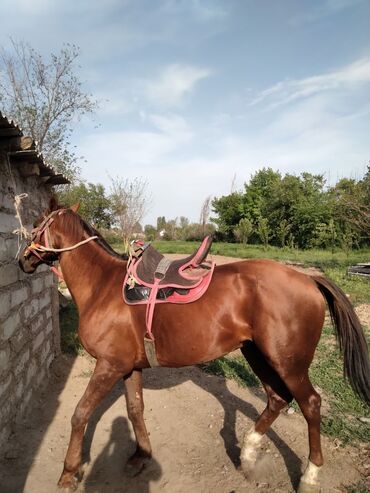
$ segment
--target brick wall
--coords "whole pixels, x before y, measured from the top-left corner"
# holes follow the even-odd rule
[[[16,187],[16,194],[27,192],[29,197],[23,201],[22,216],[25,225],[30,228],[34,220],[47,205],[51,194],[51,186],[46,186],[40,176],[21,177],[16,166],[12,166],[10,177],[8,165],[0,152],[0,446],[5,444],[14,424],[25,415],[31,405],[33,394],[47,382],[50,364],[60,351],[60,341],[58,315],[58,295],[56,281],[46,265],[40,266],[33,275],[24,274],[19,268],[15,258],[18,248],[17,237],[11,232],[20,225],[16,219],[11,192]]]

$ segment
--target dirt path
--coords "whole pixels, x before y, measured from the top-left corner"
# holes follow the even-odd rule
[[[125,466],[126,460],[134,450],[134,436],[127,416],[123,386],[118,384],[111,394],[95,413],[87,429],[84,449],[85,471],[78,491],[89,493],[147,492],[192,493],[292,492],[297,484],[301,469],[306,462],[308,445],[305,421],[299,413],[281,415],[263,442],[257,477],[249,484],[238,470],[239,445],[245,431],[249,429],[264,406],[264,395],[260,389],[242,389],[234,382],[204,373],[195,367],[174,370],[161,368],[144,371],[145,418],[154,452],[154,459],[139,476],[131,477]],[[86,356],[72,357],[62,356],[53,364],[51,380],[24,424],[20,425],[10,441],[6,459],[0,463],[0,493],[50,493],[56,491],[55,485],[60,474],[69,437],[71,415],[87,384],[94,362]],[[337,447],[335,441],[322,437],[326,463],[322,475],[322,493],[345,491],[342,484],[354,483],[362,479],[358,468],[358,451],[350,447],[343,449]]]

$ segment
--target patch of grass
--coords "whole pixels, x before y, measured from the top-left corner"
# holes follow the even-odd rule
[[[349,493],[368,493],[369,491],[369,484],[367,484],[363,481],[358,482],[358,483],[346,486],[344,486],[346,492]]]
[[[69,301],[66,307],[60,309],[59,315],[61,338],[61,346],[62,352],[73,354],[80,354],[83,350],[78,337],[77,332],[79,322],[78,321],[78,313],[76,305],[71,301]]]
[[[370,280],[360,276],[349,276],[347,273],[347,266],[327,266],[323,265],[322,269],[327,277],[336,283],[345,293],[349,295],[350,299],[353,304],[365,303],[369,303],[370,297]]]
[[[260,385],[259,381],[243,357],[230,358],[222,357],[218,359],[207,363],[201,364],[198,366],[205,372],[237,381],[240,386],[247,387],[251,387]]]

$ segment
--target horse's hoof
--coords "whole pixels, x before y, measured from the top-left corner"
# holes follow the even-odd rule
[[[72,477],[64,477],[62,476],[59,481],[58,484],[58,490],[63,492],[64,493],[71,493],[77,490],[78,486],[78,481],[74,476]]]
[[[321,488],[319,484],[313,484],[307,483],[303,481],[300,481],[297,493],[319,493],[321,492]]]
[[[256,461],[250,461],[241,459],[241,469],[243,474],[248,481],[250,481],[254,480],[255,473],[255,469]]]

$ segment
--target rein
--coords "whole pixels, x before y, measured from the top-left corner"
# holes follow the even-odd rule
[[[30,253],[34,254],[37,257],[43,262],[50,266],[52,272],[62,279],[64,278],[59,271],[52,264],[53,261],[48,261],[41,257],[40,253],[50,252],[51,253],[60,253],[73,250],[93,240],[98,239],[97,235],[89,237],[88,238],[68,247],[60,248],[52,248],[50,240],[50,234],[49,227],[54,220],[54,216],[64,214],[67,209],[59,209],[61,210],[54,211],[48,216],[44,220],[38,227],[32,230],[31,239],[31,243],[25,248],[24,253],[25,258]],[[43,234],[45,237],[45,246],[39,243]]]

